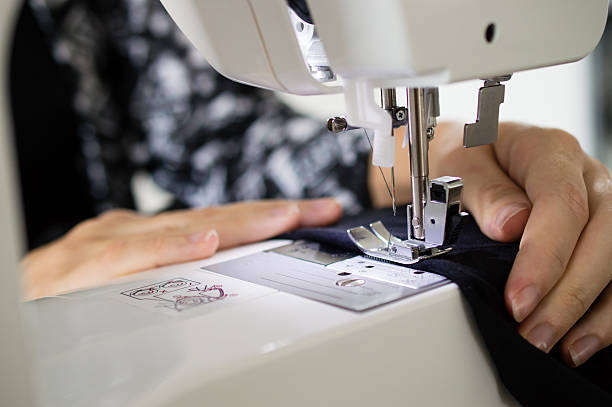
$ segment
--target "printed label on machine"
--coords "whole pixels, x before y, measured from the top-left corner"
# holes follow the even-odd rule
[[[274,291],[264,287],[198,270],[192,270],[188,272],[184,271],[174,277],[132,285],[121,291],[110,294],[114,299],[139,308],[164,314],[169,316],[190,315],[201,315],[225,307],[233,305],[268,294]],[[197,309],[195,314],[190,311]]]

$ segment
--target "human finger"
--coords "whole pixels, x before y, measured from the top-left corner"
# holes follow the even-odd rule
[[[268,239],[301,226],[315,226],[328,224],[338,219],[341,213],[341,206],[334,199],[319,199],[296,202],[284,201],[278,201],[236,204],[231,213],[231,217],[218,215],[209,222],[218,230],[220,237],[220,248],[226,248]],[[225,208],[228,212],[229,208]]]
[[[337,200],[329,198],[319,198],[321,199],[303,200],[297,202],[300,214],[300,227],[311,227],[328,225],[337,221],[342,214],[342,207]]]
[[[219,243],[219,236],[216,230],[210,229],[191,233],[187,233],[179,235],[169,235],[161,233],[126,238],[122,237],[115,238],[108,241],[99,243],[100,248],[98,254],[78,267],[70,276],[81,284],[92,285],[109,278],[177,263],[202,259],[212,256],[217,250]],[[67,280],[64,285],[70,285]]]
[[[206,230],[200,232],[181,235],[169,235],[161,233],[138,236],[119,236],[94,242],[90,242],[78,251],[71,254],[70,262],[66,263],[66,256],[58,251],[70,250],[69,242],[63,242],[53,248],[53,253],[44,257],[49,261],[56,259],[65,271],[57,272],[50,279],[42,276],[42,281],[35,284],[26,284],[25,295],[27,299],[99,285],[119,276],[171,264],[210,257],[217,250],[219,239],[215,230]],[[41,279],[39,274],[37,280]]]
[[[602,349],[612,344],[612,320],[609,315],[612,315],[612,285],[608,285],[597,301],[591,308],[588,313],[579,323],[574,326],[566,336],[562,339],[560,348],[562,357],[568,365],[576,367],[581,365]]]
[[[500,164],[506,169],[513,180],[524,187],[526,193],[533,206],[522,237],[519,250],[507,282],[505,292],[506,306],[518,322],[523,321],[535,308],[562,276],[573,252],[579,237],[589,218],[588,196],[583,176],[584,166],[584,154],[575,138],[561,131],[532,128],[532,131],[520,131],[512,136],[500,134],[499,146],[494,147]]]
[[[243,227],[249,230],[248,235],[258,236],[257,231],[261,232],[260,236],[267,236],[256,240],[273,236],[299,226],[312,226],[325,225],[336,221],[342,213],[342,207],[335,199],[327,198],[295,201],[283,200],[272,200],[250,201],[208,207],[203,209],[180,210],[162,213],[156,216],[142,217],[121,223],[114,223],[113,228],[114,235],[140,235],[150,233],[164,232],[171,235],[185,233],[189,231],[195,232],[208,228],[217,229],[219,225],[229,223],[235,226],[235,234],[239,233]]]
[[[190,211],[180,211],[160,216],[160,224],[155,227],[178,228],[182,230],[197,230],[208,227],[216,229],[221,237],[221,247],[225,248],[273,237],[300,226],[315,226],[328,224],[337,220],[341,214],[342,208],[336,200],[327,198],[297,201],[277,200],[250,201]]]
[[[591,217],[578,242],[566,269],[561,278],[527,319],[519,327],[519,331],[528,341],[545,351],[549,350],[585,314],[602,291],[612,281],[612,232],[612,219],[610,215],[612,208],[612,188],[608,171],[601,165],[587,167],[585,174],[585,181],[588,187]],[[606,185],[610,191],[601,191],[601,187]]]

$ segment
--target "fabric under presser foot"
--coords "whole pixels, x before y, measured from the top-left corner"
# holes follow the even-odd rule
[[[456,216],[451,219],[454,240],[451,244],[452,251],[442,256],[425,260],[409,267],[442,275],[457,284],[469,304],[478,328],[502,381],[511,394],[524,406],[558,405],[563,406],[612,406],[612,346],[602,350],[580,367],[572,369],[563,364],[556,349],[547,354],[532,346],[516,332],[517,323],[507,314],[504,301],[504,287],[518,250],[518,243],[502,243],[491,240],[481,233],[472,216]],[[322,228],[305,228],[283,235],[284,238],[309,240],[333,245],[360,254],[346,233],[348,228],[369,224],[381,220],[392,234],[406,240],[406,208],[398,208],[398,214],[394,217],[390,209],[371,211],[343,218],[334,226]]]

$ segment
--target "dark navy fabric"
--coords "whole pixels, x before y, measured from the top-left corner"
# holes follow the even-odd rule
[[[503,383],[514,397],[525,406],[557,405],[562,406],[612,406],[612,348],[603,349],[580,368],[572,369],[562,363],[555,348],[548,355],[532,346],[515,331],[517,325],[507,312],[504,303],[504,285],[518,250],[518,243],[502,243],[491,240],[482,234],[471,216],[461,218],[457,216],[453,220],[455,237],[451,252],[442,256],[423,261],[410,267],[442,275],[448,278],[458,285],[469,304],[478,327]],[[344,218],[334,226],[322,228],[303,228],[284,236],[293,239],[304,239],[326,243],[360,253],[345,233],[348,228],[381,220],[394,235],[406,239],[406,211],[401,211],[394,217],[391,210],[385,209]]]

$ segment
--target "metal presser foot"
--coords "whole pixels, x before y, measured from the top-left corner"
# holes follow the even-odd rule
[[[461,192],[463,187],[462,179],[455,177],[442,177],[431,181],[427,200],[424,210],[424,229],[426,240],[415,239],[410,225],[413,217],[412,210],[412,205],[408,205],[408,223],[409,239],[402,240],[391,234],[382,222],[378,221],[370,224],[368,228],[361,226],[347,230],[348,235],[358,248],[366,255],[373,258],[401,264],[411,264],[449,252],[452,248],[443,246],[451,233],[448,229],[447,220],[453,215],[459,213]]]
[[[376,259],[395,263],[406,264],[413,264],[425,259],[449,252],[452,248],[444,248],[428,245],[422,242],[417,243],[409,240],[403,241],[390,233],[380,220],[369,225],[371,230],[363,226],[361,226],[347,230],[348,235],[360,250],[367,256]]]

